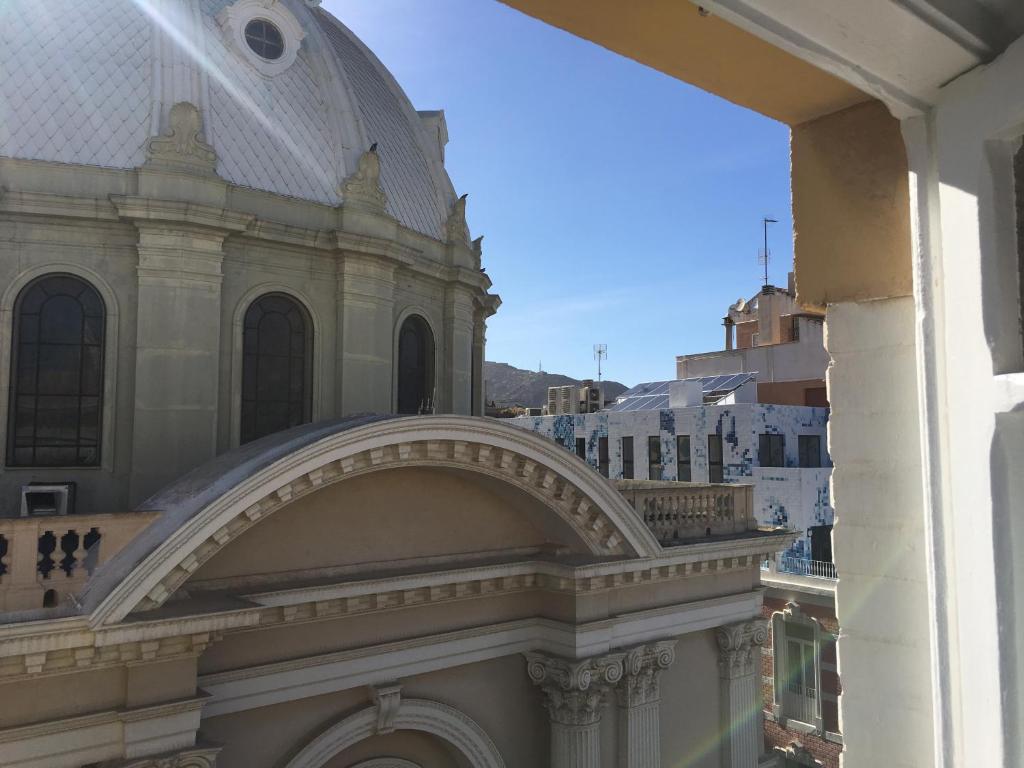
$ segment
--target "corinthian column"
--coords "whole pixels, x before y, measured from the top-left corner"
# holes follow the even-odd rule
[[[673,664],[675,639],[643,645],[632,649],[626,654],[622,679],[615,689],[619,708],[618,727],[618,760],[616,764],[621,768],[661,768],[659,719],[660,701],[659,679],[661,672]]]
[[[529,653],[526,657],[530,679],[542,689],[551,722],[551,768],[594,768],[602,764],[599,733],[602,697],[605,689],[616,684],[622,678],[624,653],[616,653],[594,658],[576,661]]]
[[[723,768],[756,768],[762,750],[763,736],[759,678],[761,646],[767,639],[767,624],[762,618],[720,627],[715,631],[719,650],[719,663],[721,687],[721,709],[723,741],[721,755]]]

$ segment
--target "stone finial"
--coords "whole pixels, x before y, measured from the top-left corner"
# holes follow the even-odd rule
[[[471,248],[474,258],[474,265],[478,268],[482,265],[482,243],[485,236],[480,236],[472,241]]]
[[[457,199],[453,205],[447,220],[446,230],[448,242],[452,244],[460,243],[469,246],[469,231],[466,219],[466,203],[468,195],[464,194]]]
[[[377,708],[377,721],[375,734],[385,735],[395,731],[395,722],[401,703],[401,695],[402,685],[396,685],[382,686],[373,688],[372,693],[373,700]]]
[[[147,146],[147,166],[159,167],[202,175],[213,175],[215,170],[216,156],[214,149],[203,138],[202,116],[198,108],[189,102],[178,102],[171,107],[168,118],[168,132],[164,135],[150,139]]]
[[[531,681],[542,689],[551,721],[565,725],[591,725],[600,721],[600,706],[604,692],[609,686],[613,686],[622,678],[624,653],[616,653],[577,661],[557,658],[535,653],[526,653],[527,671]]]
[[[719,649],[719,665],[720,673],[723,678],[735,678],[754,673],[757,659],[753,651],[767,641],[767,621],[759,618],[748,621],[719,627],[716,630],[716,638]]]
[[[381,165],[376,142],[359,159],[356,171],[345,180],[341,189],[344,205],[378,213],[384,213],[387,205],[387,198],[380,184]]]

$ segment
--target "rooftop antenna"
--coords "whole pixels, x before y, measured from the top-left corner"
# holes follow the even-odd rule
[[[778,223],[777,220],[767,217],[763,218],[764,235],[763,248],[758,255],[758,262],[764,266],[764,285],[767,287],[769,283],[768,271],[768,267],[770,256],[770,252],[767,243],[767,228],[769,223]]]
[[[607,358],[608,354],[607,349],[607,344],[595,344],[593,348],[594,352],[594,356],[598,363],[598,382],[601,382],[602,378],[602,361]]]

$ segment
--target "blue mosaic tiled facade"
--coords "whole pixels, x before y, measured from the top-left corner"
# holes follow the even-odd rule
[[[608,437],[610,478],[622,479],[622,437],[633,437],[635,479],[650,479],[648,437],[659,436],[661,449],[660,472],[663,480],[677,480],[677,435],[690,436],[692,482],[709,482],[708,434],[722,436],[723,482],[753,483],[755,514],[760,525],[782,525],[802,533],[788,554],[810,558],[809,528],[834,523],[829,494],[831,462],[827,452],[826,434],[829,412],[827,408],[749,403],[700,406],[655,411],[633,411],[520,418],[511,422],[552,439],[572,452],[577,438],[585,439],[587,462],[597,468],[600,437]],[[760,434],[782,434],[785,467],[761,467],[759,453]],[[800,468],[799,443],[800,435],[818,435],[822,468]]]

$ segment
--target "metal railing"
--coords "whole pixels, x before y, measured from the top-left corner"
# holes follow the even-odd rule
[[[837,573],[834,563],[826,561],[821,561],[788,556],[780,556],[777,571],[791,574],[833,580],[837,579]]]

